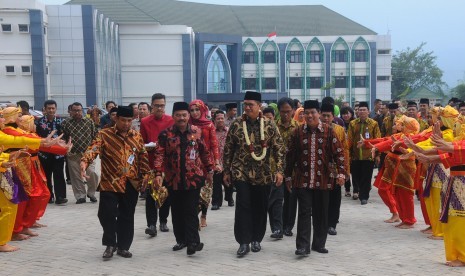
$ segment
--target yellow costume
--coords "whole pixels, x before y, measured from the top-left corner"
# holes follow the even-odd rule
[[[0,192],[0,230],[1,228],[0,235],[0,245],[4,245],[10,241],[15,221],[17,209],[17,205],[11,202],[9,196],[7,196],[8,192],[2,189]],[[0,153],[0,165],[5,162],[9,161],[9,154],[5,153]],[[0,166],[1,180],[2,182],[6,180],[3,174],[7,170]]]

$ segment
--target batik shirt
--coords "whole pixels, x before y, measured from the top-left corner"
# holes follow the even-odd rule
[[[293,183],[295,188],[301,188],[323,190],[331,190],[334,186],[333,179],[340,177],[346,176],[344,150],[342,144],[337,138],[333,129],[329,126],[320,122],[319,125],[314,128],[307,127],[307,125],[303,125],[296,129],[294,137],[291,141],[289,154],[287,154],[286,171],[286,175],[290,175],[294,170],[295,176]],[[335,163],[337,172],[332,171],[331,167],[331,163]]]
[[[224,146],[226,141],[226,137],[228,132],[228,127],[225,126],[224,128],[220,130],[221,129],[216,128],[216,135],[218,143],[219,159],[219,163],[222,168],[223,166],[223,160]]]
[[[213,171],[213,163],[209,152],[202,137],[202,132],[200,128],[188,124],[186,132],[182,132],[174,125],[160,132],[155,150],[155,156],[154,167],[156,175],[161,175],[163,172],[165,176],[164,180],[170,189],[177,190],[189,190],[201,188],[205,182],[206,172]]]
[[[275,173],[279,173],[283,174],[284,170],[284,161],[285,149],[283,141],[275,123],[267,118],[264,118],[264,133],[265,139],[264,143],[267,148],[267,152],[265,158],[259,161],[255,160],[251,155],[251,147],[257,156],[260,156],[263,148],[260,139],[260,122],[259,117],[255,120],[246,119],[246,124],[247,130],[250,140],[252,146],[246,144],[243,126],[243,118],[239,117],[230,126],[226,139],[223,158],[224,173],[231,175],[232,181],[243,181],[255,185],[268,185],[272,183],[274,179],[271,163],[271,154],[276,164],[276,169]]]
[[[43,116],[43,117],[35,121],[36,128],[36,132],[40,137],[45,138],[53,131],[56,130],[56,132],[53,136],[53,138],[55,138],[62,134],[62,124],[64,120],[65,119],[55,116],[52,121],[49,121],[46,116]],[[39,156],[45,159],[50,158],[54,158],[59,159],[65,157],[62,155],[56,155],[48,153],[43,152],[39,152]]]
[[[351,160],[372,160],[371,149],[364,147],[358,148],[357,144],[361,139],[360,134],[365,139],[381,138],[381,134],[377,123],[374,119],[367,118],[365,122],[360,121],[360,117],[356,119],[351,121],[349,125],[348,133],[348,142],[349,152]]]
[[[150,168],[148,162],[148,156],[144,146],[144,142],[140,133],[134,130],[129,130],[127,135],[123,136],[114,126],[100,131],[93,142],[88,148],[80,160],[90,165],[99,154],[101,161],[101,179],[99,185],[99,191],[107,191],[121,193],[125,193],[126,183],[129,179],[136,189],[141,183],[142,178],[150,172]]]

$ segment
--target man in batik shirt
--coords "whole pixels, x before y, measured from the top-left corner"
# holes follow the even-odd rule
[[[258,252],[262,249],[260,244],[266,232],[268,201],[268,190],[267,185],[274,183],[279,187],[283,180],[283,165],[284,147],[283,142],[275,123],[264,117],[260,111],[261,101],[261,93],[246,91],[244,101],[245,114],[231,124],[225,143],[223,160],[224,170],[224,180],[226,185],[234,184],[236,188],[236,205],[234,231],[236,240],[240,245],[237,254],[242,257],[250,251],[250,244],[253,252]],[[271,153],[276,165],[276,174],[272,174]]]
[[[297,195],[299,206],[295,255],[306,256],[310,253],[310,248],[320,253],[329,253],[325,247],[328,230],[328,213],[329,191],[332,190],[335,184],[342,185],[345,183],[345,160],[343,148],[334,131],[327,124],[323,124],[320,120],[320,107],[318,101],[310,100],[304,103],[306,124],[296,129],[295,134],[290,144],[290,150],[287,155],[285,175],[291,175],[294,170],[295,176],[295,181],[291,182],[292,178],[286,176],[286,185],[289,186],[293,185]],[[337,179],[333,184],[331,177],[331,173],[329,163],[336,163],[337,175],[332,177]],[[314,229],[313,240],[310,247],[311,228],[312,216]]]

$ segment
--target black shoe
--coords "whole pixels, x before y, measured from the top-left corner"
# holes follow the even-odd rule
[[[166,223],[160,223],[160,231],[163,232],[169,232],[169,228],[168,228]]]
[[[69,201],[65,198],[57,198],[55,202],[56,205],[60,205],[65,204]]]
[[[71,185],[71,180],[70,179],[66,179],[66,183],[67,185]]]
[[[107,259],[111,258],[113,257],[113,253],[116,251],[116,247],[112,246],[107,246],[106,249],[103,254],[102,258]]]
[[[141,200],[145,200],[146,198],[146,193],[145,192],[141,192],[139,196],[139,197]]]
[[[201,251],[203,249],[204,245],[203,243],[194,243],[187,246],[187,255],[192,255],[196,253],[194,252]]]
[[[92,203],[96,203],[98,201],[96,197],[95,196],[91,196],[87,195],[87,196],[90,200]]]
[[[229,207],[233,207],[234,205],[234,200],[230,200],[229,202],[228,200],[228,205]]]
[[[121,256],[125,258],[131,258],[132,256],[132,252],[131,254],[128,250],[124,250],[118,249],[117,251],[117,255]]]
[[[329,235],[337,235],[337,232],[335,228],[333,227],[329,227],[328,232]]]
[[[283,234],[280,230],[276,230],[269,236],[272,238],[277,239],[279,240],[283,238]]]
[[[145,234],[147,234],[151,236],[152,237],[158,236],[157,235],[157,230],[155,225],[150,225],[149,227],[145,229]]]
[[[251,244],[251,251],[253,252],[257,252],[261,251],[261,246],[259,242],[257,241],[253,241]]]
[[[212,205],[211,210],[219,210],[220,209],[218,205]]]
[[[79,204],[86,203],[86,199],[85,198],[81,198],[77,200],[76,203],[77,204]]]
[[[361,200],[361,205],[366,205],[367,204],[367,200]]]
[[[312,247],[312,250],[317,252],[320,253],[325,254],[329,252],[326,248],[322,247],[320,248],[316,248]]]
[[[310,253],[310,251],[306,249],[302,248],[300,248],[295,251],[295,255],[302,256],[308,256]]]
[[[51,204],[53,204],[55,201],[53,197],[50,198],[48,203]]]
[[[172,251],[178,251],[186,247],[187,245],[184,243],[176,243],[178,244],[174,245],[172,249],[174,250]]]
[[[237,252],[237,255],[240,256],[244,256],[248,253],[250,252],[250,248],[249,244],[241,244]]]
[[[284,231],[284,235],[286,236],[290,236],[289,237],[293,236],[293,233],[291,229],[285,229]]]

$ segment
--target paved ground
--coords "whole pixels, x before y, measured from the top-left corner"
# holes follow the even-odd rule
[[[157,237],[149,238],[144,234],[145,224],[145,201],[138,201],[135,218],[135,237],[131,249],[133,259],[125,259],[116,255],[109,261],[102,261],[101,256],[104,250],[101,241],[102,230],[97,217],[97,204],[87,203],[76,206],[70,185],[68,187],[68,197],[70,201],[67,206],[49,205],[46,213],[41,222],[47,224],[47,228],[38,229],[40,236],[27,241],[10,243],[22,247],[18,252],[0,254],[0,275],[178,275],[302,275],[306,274],[319,275],[464,275],[465,269],[446,267],[442,241],[431,241],[418,231],[425,228],[417,202],[416,211],[418,223],[414,229],[400,230],[382,221],[389,216],[388,209],[383,205],[374,188],[368,205],[362,206],[356,201],[343,197],[341,217],[337,236],[329,236],[327,246],[330,254],[319,254],[313,251],[308,258],[300,258],[294,255],[295,245],[295,237],[287,237],[280,241],[274,241],[269,238],[269,230],[262,244],[262,252],[252,253],[241,259],[237,258],[235,254],[238,247],[234,239],[232,227],[234,214],[234,208],[226,206],[217,211],[208,211],[208,227],[201,231],[201,239],[205,244],[204,250],[191,257],[186,256],[185,251],[174,252],[170,249],[175,243],[173,232],[163,233],[159,232]]]

